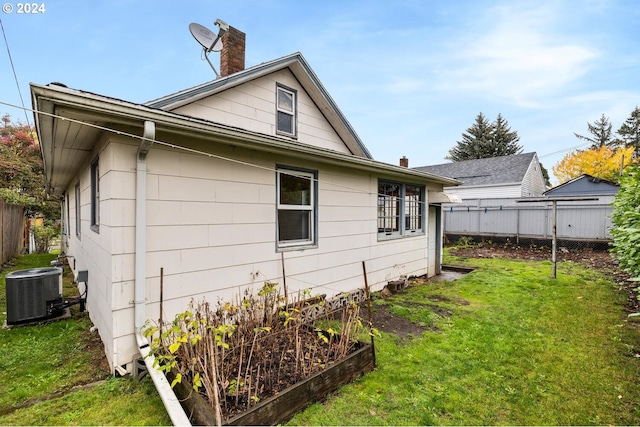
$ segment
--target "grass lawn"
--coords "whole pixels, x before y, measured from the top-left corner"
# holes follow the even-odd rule
[[[103,347],[96,333],[89,332],[91,324],[86,313],[78,313],[78,306],[73,306],[72,317],[67,319],[13,327],[9,329],[0,329],[0,425],[150,425],[169,424],[169,419],[159,398],[150,380],[138,381],[130,379],[112,378],[104,358]],[[5,277],[10,271],[49,266],[55,255],[44,254],[16,257],[16,266],[0,271],[0,324],[6,319],[6,306]],[[71,275],[66,273],[63,284],[65,296],[77,295],[77,288],[72,283]],[[92,384],[96,387],[77,390],[78,386]]]
[[[434,321],[438,331],[428,331],[413,339],[401,341],[394,335],[384,334],[376,340],[378,366],[376,370],[342,389],[324,403],[313,405],[293,418],[288,425],[637,425],[640,421],[640,387],[637,382],[640,372],[640,334],[636,326],[628,324],[624,309],[625,295],[597,272],[570,262],[560,263],[556,280],[550,278],[551,264],[547,262],[493,259],[450,259],[448,263],[478,267],[476,271],[454,282],[439,282],[410,287],[405,293],[373,304],[390,304],[394,313],[418,319],[433,319],[433,305],[437,304],[453,314]]]
[[[470,259],[447,257],[446,263],[480,267],[457,281],[420,283],[393,297],[373,299],[374,310],[383,308],[431,328],[419,336],[401,340],[397,335],[384,333],[376,339],[378,368],[344,388],[321,404],[316,404],[292,418],[290,425],[640,425],[640,331],[637,324],[627,322],[624,293],[598,272],[567,261],[558,264],[558,279],[550,279],[550,262],[491,259]],[[111,377],[96,361],[95,337],[88,331],[90,324],[86,314],[76,313],[70,319],[0,330],[0,425],[166,425],[171,423],[151,382]],[[15,269],[48,266],[52,255],[19,257]],[[5,312],[4,277],[8,270],[0,274],[0,312]],[[77,391],[72,387],[100,380],[97,386]],[[72,285],[65,283],[66,294],[76,292]],[[72,390],[58,398],[53,393]]]

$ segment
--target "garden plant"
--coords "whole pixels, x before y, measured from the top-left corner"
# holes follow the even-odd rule
[[[361,336],[366,327],[359,315],[359,305],[351,299],[341,310],[331,310],[322,298],[309,298],[308,293],[301,293],[296,303],[291,303],[280,294],[277,283],[266,282],[256,296],[248,291],[234,302],[218,302],[215,307],[204,301],[198,302],[192,301],[188,310],[178,314],[172,322],[151,325],[145,329],[145,335],[152,339],[151,351],[159,368],[167,373],[173,370],[175,377],[171,385],[187,380],[195,392],[200,393],[214,409],[218,423],[251,408],[261,401],[301,381],[339,361],[358,348],[357,337]],[[322,314],[321,318],[304,316],[310,300],[320,305]]]

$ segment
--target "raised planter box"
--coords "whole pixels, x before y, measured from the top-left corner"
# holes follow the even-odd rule
[[[351,382],[365,373],[375,369],[375,354],[374,347],[368,343],[360,342],[360,348],[341,361],[314,375],[303,381],[298,383],[259,403],[247,411],[222,422],[226,425],[272,425],[281,424],[287,421],[304,408],[312,403],[323,400],[326,396],[340,387]],[[174,386],[174,391],[180,400],[185,411],[194,425],[216,425],[215,413],[209,403],[197,393],[193,392],[190,384],[184,381]],[[169,373],[167,377],[171,383],[175,377]]]

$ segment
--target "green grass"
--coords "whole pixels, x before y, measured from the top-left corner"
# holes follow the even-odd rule
[[[113,378],[104,362],[103,348],[96,334],[89,332],[91,323],[86,313],[78,313],[78,306],[73,306],[71,318],[0,329],[0,425],[152,425],[171,424],[150,380],[138,381]],[[49,266],[55,255],[46,254],[16,257],[16,265],[0,272],[0,323],[6,319],[5,275],[10,271]],[[68,271],[64,279],[64,296],[77,295],[77,288],[71,283],[72,279]],[[91,383],[108,378],[106,383],[87,390],[68,392],[75,387]],[[63,393],[62,397],[50,398]]]
[[[551,263],[493,259],[448,259],[447,263],[480,267],[476,271],[454,282],[442,282],[413,287],[383,303],[390,304],[393,312],[420,323],[433,317],[419,310],[432,311],[433,301],[439,301],[452,312],[452,316],[432,321],[438,332],[429,331],[409,342],[401,342],[394,336],[386,334],[376,340],[378,366],[376,370],[342,389],[322,404],[315,404],[293,418],[289,425],[598,425],[606,424],[637,425],[640,421],[640,388],[636,385],[640,372],[640,361],[634,356],[638,351],[640,332],[625,322],[624,297],[611,283],[595,272],[567,262],[559,265],[557,279],[550,279]]]
[[[373,305],[386,305],[395,313],[430,329],[412,340],[403,340],[389,333],[376,338],[377,368],[319,404],[315,404],[293,418],[289,425],[638,425],[640,421],[640,357],[640,334],[637,324],[628,323],[624,309],[625,295],[599,273],[569,262],[558,263],[558,279],[552,279],[550,262],[446,257],[446,263],[479,267],[476,271],[454,282],[436,282],[413,287],[389,299],[374,299]],[[0,330],[0,425],[167,425],[171,423],[150,380],[117,379],[97,367],[91,355],[96,353],[87,315],[75,312],[71,319]],[[52,255],[19,257],[15,269],[48,266]],[[5,311],[4,280],[7,270],[0,273],[0,313]],[[74,391],[73,387],[98,380],[106,380],[93,388]],[[65,294],[77,292],[66,279]]]

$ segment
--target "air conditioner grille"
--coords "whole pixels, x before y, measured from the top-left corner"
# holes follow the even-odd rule
[[[49,268],[44,268],[25,270],[21,270],[10,273],[6,276],[7,320],[7,324],[14,324],[48,317],[51,313],[49,306],[52,302],[61,300],[60,289],[60,283],[62,271],[60,268],[51,267]]]

